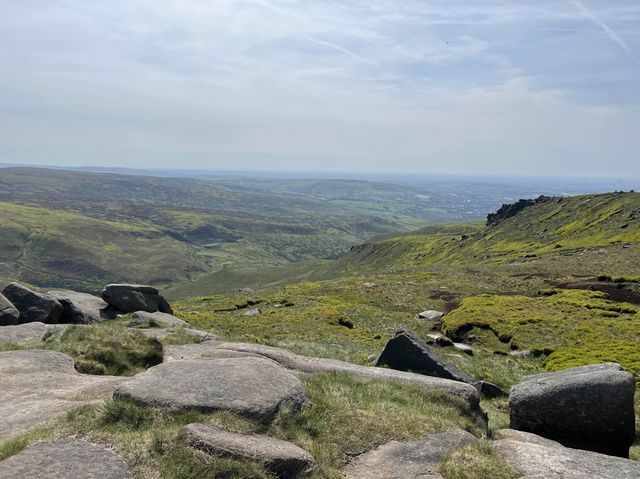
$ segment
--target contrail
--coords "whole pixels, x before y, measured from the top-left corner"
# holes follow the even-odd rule
[[[305,40],[315,44],[319,45],[335,50],[344,54],[358,61],[374,65],[379,66],[377,63],[356,53],[341,46],[337,44],[322,40],[320,40],[308,37],[305,37]]]
[[[573,3],[578,10],[587,18],[603,29],[610,39],[618,45],[628,53],[634,55],[633,51],[627,43],[612,29],[603,21],[598,17],[584,5],[581,0],[573,0]]]

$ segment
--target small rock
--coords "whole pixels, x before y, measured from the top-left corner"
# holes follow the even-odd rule
[[[363,283],[363,287],[368,289],[372,288],[376,286],[374,283],[366,282],[368,283]]]
[[[129,400],[142,405],[154,407],[173,412],[192,410],[208,413],[220,411],[230,411],[243,416],[266,421],[272,419],[281,407],[286,404],[294,410],[299,410],[306,404],[307,399],[300,380],[292,373],[270,360],[256,357],[242,357],[238,358],[167,362],[153,367],[118,386],[114,392],[114,398]]]
[[[504,391],[495,384],[483,381],[480,381],[480,392],[485,396],[491,398],[496,398],[507,397],[508,393]]]
[[[460,343],[453,343],[454,348],[468,355],[469,355],[473,356],[474,354],[473,350],[470,346]]]
[[[507,354],[514,357],[530,357],[532,356],[532,352],[529,350],[521,350],[519,351],[511,351]]]
[[[449,338],[441,334],[427,334],[427,337],[434,343],[439,346],[444,347],[451,346],[453,345],[453,341]]]
[[[432,310],[428,310],[422,312],[418,314],[419,319],[433,320],[437,320],[441,319],[444,315],[444,313],[439,311]]]
[[[369,362],[373,364],[377,361],[378,357],[378,355],[372,354],[373,355],[369,355],[367,359],[368,359]]]
[[[62,304],[50,296],[33,291],[17,283],[11,283],[4,288],[2,293],[14,306],[18,310],[20,314],[18,321],[19,324],[31,322],[40,322],[48,324],[54,324],[58,323],[63,310]]]
[[[454,367],[445,363],[432,349],[412,332],[406,330],[402,330],[397,332],[393,338],[389,340],[377,361],[375,366],[387,366],[394,369],[413,372],[468,383],[479,389],[479,382],[470,376]]]
[[[405,442],[393,441],[353,458],[343,471],[348,479],[403,479],[414,478],[437,479],[442,477],[437,472],[439,464],[448,452],[475,442],[476,438],[468,432],[459,429],[455,429],[441,433],[430,435],[417,441]]]
[[[186,327],[190,325],[188,323],[168,313],[157,312],[151,313],[143,311],[138,311],[133,314],[132,319],[127,326],[136,328],[143,327],[161,328],[170,327]]]
[[[60,323],[71,324],[89,324],[109,319],[113,319],[116,315],[114,310],[105,301],[98,297],[88,294],[71,291],[61,290],[59,291],[51,291],[46,294],[60,302],[63,308],[59,321]]]
[[[512,388],[509,399],[511,428],[539,435],[559,442],[566,446],[624,457],[628,457],[629,448],[635,440],[635,422],[634,405],[635,383],[633,375],[624,371],[616,363],[577,367],[554,373],[548,373],[525,377],[520,383]]]
[[[126,284],[110,284],[105,287],[101,294],[102,299],[121,312],[126,313],[133,313],[138,311],[155,312],[159,311],[164,313],[173,314],[173,310],[167,301],[161,296],[156,288],[150,286]]]
[[[245,312],[243,315],[243,316],[248,317],[257,316],[255,315],[259,315],[263,312],[258,308],[255,308]]]
[[[339,325],[347,328],[348,329],[353,329],[354,327],[353,323],[349,320],[344,318],[339,318],[338,323]]]
[[[0,326],[10,325],[14,325],[18,323],[19,317],[19,312],[11,302],[0,292]]]
[[[124,460],[109,449],[89,443],[85,440],[68,438],[50,442],[37,443],[28,447],[22,451],[0,462],[0,479],[34,479],[38,478],[55,479],[128,479],[132,477]]]
[[[312,468],[314,464],[314,460],[308,452],[293,444],[273,437],[242,434],[226,431],[206,424],[191,424],[186,426],[187,442],[189,446],[215,456],[229,457],[254,461],[264,464],[265,468],[274,473],[281,479],[296,478],[302,473]]]

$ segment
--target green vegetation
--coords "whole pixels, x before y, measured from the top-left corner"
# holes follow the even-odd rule
[[[138,331],[127,329],[116,323],[87,326],[72,326],[66,329],[52,333],[40,341],[30,341],[16,344],[0,345],[0,350],[17,349],[43,349],[59,351],[68,355],[74,359],[75,367],[80,373],[99,375],[116,375],[131,376],[163,361],[163,348],[161,343],[155,339],[149,338]]]
[[[304,382],[311,405],[301,413],[282,411],[271,424],[263,425],[228,413],[206,414],[195,413],[169,414],[123,401],[112,401],[100,406],[83,406],[43,427],[0,444],[0,459],[17,453],[33,441],[75,435],[112,445],[128,462],[136,478],[185,479],[207,477],[242,479],[271,477],[257,464],[245,461],[214,458],[186,447],[183,426],[196,422],[212,424],[237,432],[266,434],[291,441],[310,451],[317,461],[317,466],[309,478],[341,478],[339,468],[343,466],[347,454],[358,454],[389,440],[414,439],[428,433],[439,432],[454,427],[459,427],[480,435],[483,427],[468,416],[464,405],[458,400],[441,393],[426,391],[420,387],[392,382],[367,380],[343,375],[324,374],[305,377]]]
[[[457,450],[452,451],[443,459],[438,470],[445,479],[515,479],[522,476],[519,472],[505,460],[498,456],[491,446],[490,441],[483,441],[476,444],[471,444]]]

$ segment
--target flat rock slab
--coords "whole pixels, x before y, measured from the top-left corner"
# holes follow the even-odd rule
[[[563,448],[561,444],[555,441],[541,437],[531,433],[509,429],[502,429],[494,432],[494,437],[501,439],[534,444],[550,447]]]
[[[628,451],[635,438],[635,422],[634,405],[635,383],[633,375],[624,371],[618,364],[609,363],[572,368],[554,373],[547,373],[525,377],[519,384],[512,387],[509,400],[510,406],[510,428],[530,432],[560,442],[565,446],[624,457],[628,457]]]
[[[68,356],[59,352],[27,350],[0,352],[0,419],[0,440],[8,438],[70,409],[80,405],[96,402],[109,396],[116,385],[127,378],[83,375],[75,371],[73,360]]]
[[[230,411],[247,417],[267,421],[273,418],[280,408],[286,404],[295,410],[299,410],[306,404],[307,400],[302,384],[295,375],[268,359],[247,357],[248,358],[230,358],[205,361],[177,361],[158,365],[116,387],[113,396],[117,399],[123,399],[173,412],[188,410],[195,410],[203,412]]]
[[[551,479],[630,479],[640,478],[640,462],[593,452],[563,447],[551,446],[511,440],[501,440],[494,443],[494,449],[528,479],[540,478]]]
[[[167,348],[165,355],[165,362],[200,359],[212,359],[228,357],[258,357],[271,359],[286,368],[297,372],[311,374],[327,372],[352,375],[368,379],[387,380],[392,380],[419,385],[427,389],[440,390],[461,398],[469,405],[470,410],[480,413],[479,392],[475,387],[461,382],[384,368],[363,366],[337,360],[321,358],[308,357],[295,354],[283,349],[256,344],[207,341],[197,344]]]
[[[65,325],[49,325],[39,322],[32,322],[19,325],[7,326],[0,326],[0,344],[11,344],[29,340],[40,340],[47,334],[68,327]]]
[[[235,433],[227,431],[206,424],[191,424],[186,427],[188,445],[212,455],[257,461],[265,465],[268,470],[274,473],[280,478],[295,478],[301,473],[312,468],[314,464],[314,460],[308,452],[292,443],[271,437]]]
[[[0,462],[0,479],[35,479],[39,478],[56,479],[128,479],[132,477],[124,460],[113,452],[100,446],[94,445],[79,439],[63,439],[53,442],[39,443],[31,446],[19,453]]]
[[[128,325],[130,327],[153,327],[157,328],[178,327],[189,327],[188,323],[170,314],[159,312],[151,313],[144,311],[138,311],[133,314],[132,319]]]
[[[411,478],[442,479],[441,475],[437,472],[440,462],[449,451],[459,448],[478,440],[468,432],[458,429],[431,435],[417,441],[405,442],[393,441],[354,458],[343,471],[348,479],[406,479]]]

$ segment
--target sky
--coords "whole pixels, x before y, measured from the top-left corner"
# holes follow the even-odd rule
[[[89,165],[146,168],[188,168],[226,170],[380,171],[434,173],[640,177],[640,0],[343,0],[0,0],[0,163],[82,166]]]

